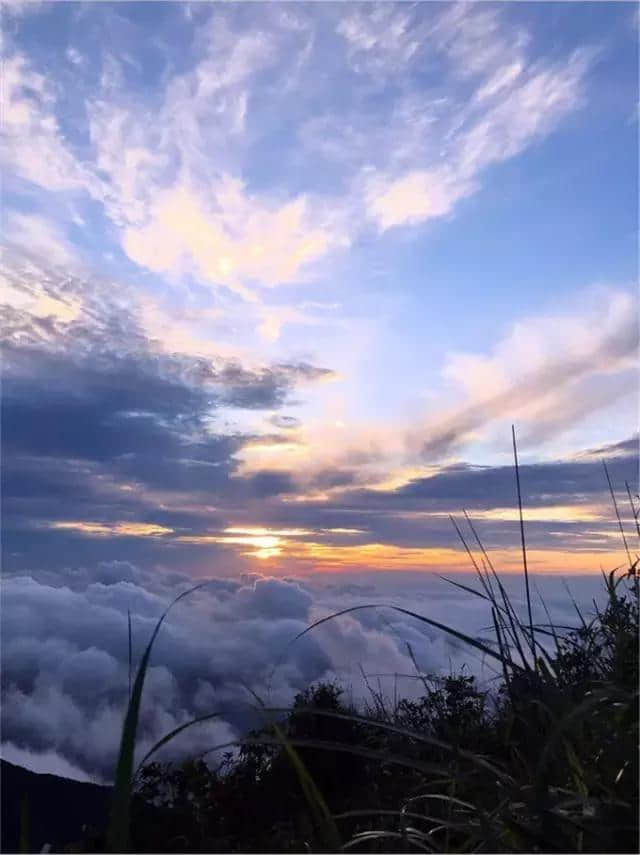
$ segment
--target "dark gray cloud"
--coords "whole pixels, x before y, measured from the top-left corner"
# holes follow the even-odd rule
[[[490,467],[456,466],[445,469],[432,478],[416,480],[395,492],[399,501],[416,499],[428,502],[456,502],[459,507],[505,507],[514,505],[515,487],[515,475],[513,466]],[[591,459],[587,461],[580,461],[527,464],[520,466],[520,477],[527,505],[539,507],[551,502],[558,504],[588,502],[606,489],[601,461]],[[612,476],[618,483],[623,484],[625,479],[635,480],[638,463],[638,448],[630,440],[625,446],[629,452],[628,456],[611,458],[609,465]]]
[[[23,567],[48,552],[64,555],[63,547],[71,547],[77,559],[99,544],[81,544],[77,534],[46,531],[48,521],[138,521],[168,526],[186,534],[225,524],[223,519],[209,508],[214,505],[231,506],[296,490],[289,474],[260,473],[245,479],[237,477],[235,455],[252,437],[214,426],[220,408],[275,409],[285,404],[297,383],[320,380],[332,372],[303,362],[281,363],[252,370],[231,359],[207,359],[165,351],[145,336],[132,311],[108,293],[107,285],[53,275],[24,259],[8,271],[11,287],[30,295],[44,295],[62,306],[81,298],[82,307],[76,319],[64,322],[54,315],[39,317],[3,306],[2,467],[4,555],[11,565],[22,555]],[[102,540],[98,546],[105,559],[121,559],[122,548]],[[172,545],[173,560],[180,562],[188,548]],[[128,542],[132,556],[137,561],[142,545]],[[148,559],[154,560],[157,544],[148,544]],[[186,503],[193,509],[186,514],[179,506]],[[198,503],[205,511],[192,511]]]
[[[300,425],[300,420],[294,417],[287,415],[276,414],[271,416],[269,420],[271,424],[281,429],[294,429]]]
[[[263,509],[263,521],[273,525],[290,525],[328,529],[351,529],[349,534],[334,533],[329,536],[331,543],[352,544],[378,542],[414,547],[435,546],[456,548],[460,543],[447,515],[461,516],[464,508],[471,514],[498,508],[517,509],[517,499],[514,468],[510,466],[485,467],[459,464],[442,469],[430,478],[419,478],[393,490],[368,489],[355,486],[336,494],[328,501],[288,502],[285,506],[272,504]],[[638,439],[632,437],[609,446],[588,451],[572,460],[521,465],[520,472],[525,508],[541,509],[551,505],[602,508],[605,519],[587,525],[569,519],[527,522],[527,538],[531,546],[580,549],[612,548],[607,536],[618,529],[602,464],[606,458],[628,533],[632,533],[631,516],[626,495],[625,480],[635,492],[638,488]],[[488,545],[499,547],[517,546],[519,522],[515,519],[482,519],[476,523]],[[334,470],[319,473],[314,486],[341,483]]]

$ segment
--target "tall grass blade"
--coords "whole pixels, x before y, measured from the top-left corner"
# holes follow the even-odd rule
[[[549,621],[548,626],[550,628],[554,641],[556,650],[556,654],[559,654],[561,647],[557,631],[550,614],[548,607],[537,585],[535,584],[536,592],[544,610],[548,620]],[[535,627],[536,631],[539,632],[539,627]]]
[[[322,717],[348,721],[402,736],[410,739],[442,750],[467,761],[471,764],[490,772],[495,777],[506,782],[512,782],[511,778],[501,769],[488,761],[482,756],[450,744],[437,738],[385,721],[374,719],[354,713],[344,713],[333,710],[320,709],[313,707],[302,707],[295,710],[299,713],[305,713]],[[265,708],[265,711],[274,712],[291,713],[291,708]],[[330,746],[342,745],[342,743],[326,742],[325,745]],[[360,753],[360,746],[352,746],[354,753]],[[374,755],[362,754],[362,756],[380,756],[380,752],[374,752]]]
[[[504,610],[499,606],[492,587],[489,575],[487,573],[487,581],[491,591],[491,599],[498,612],[499,619],[505,636],[509,634],[525,668],[529,668],[528,663],[523,651],[518,630],[521,626],[519,619],[508,597],[505,589],[485,548],[466,510],[462,512],[489,567],[498,587],[503,602]],[[502,617],[503,610],[507,617],[510,626],[507,627]]]
[[[131,699],[132,681],[132,633],[131,614],[130,609],[127,609],[128,633],[128,698]]]
[[[142,693],[152,648],[161,627],[170,610],[183,598],[209,583],[203,582],[178,595],[167,608],[158,620],[138,668],[127,710],[123,727],[113,790],[112,806],[107,829],[107,852],[126,852],[129,844],[129,827],[135,745]]]
[[[510,697],[512,697],[511,684],[506,663],[506,659],[504,655],[504,644],[500,630],[495,607],[492,607],[492,616],[497,640],[502,658],[503,678]]]
[[[574,608],[578,616],[581,623],[583,629],[586,631],[588,627],[584,617],[565,579],[562,580],[563,585],[568,594]]]
[[[528,618],[530,633],[530,639],[534,671],[536,667],[536,657],[531,604],[531,600],[527,559],[521,490],[519,466],[518,459],[515,426],[512,424],[512,438],[516,479],[521,539],[523,566],[525,582]]]
[[[284,749],[293,767],[308,805],[314,817],[316,824],[325,840],[329,851],[339,851],[342,847],[341,838],[332,814],[327,805],[323,796],[292,743],[276,720],[270,722],[280,744]],[[267,708],[256,692],[250,687],[245,685],[245,687],[258,703],[260,711],[264,713],[273,712],[276,710]]]
[[[146,753],[138,765],[134,777],[135,778],[150,758],[161,748],[173,739],[180,733],[196,724],[201,723],[205,721],[209,721],[222,715],[221,711],[197,717],[179,726],[172,730],[155,743],[151,749]]]
[[[22,796],[20,807],[19,841],[19,853],[30,853],[29,828],[29,813],[28,796],[26,792]]]
[[[470,636],[451,627],[402,607],[383,603],[376,603],[354,606],[331,614],[314,622],[292,639],[287,646],[287,650],[293,644],[312,630],[325,623],[340,616],[364,609],[387,608],[414,618],[429,625],[439,629],[480,651],[498,662],[502,661],[500,655],[485,644]]]
[[[465,508],[462,510],[467,523],[485,560],[487,565],[492,572],[493,576],[497,578],[497,574],[490,558],[473,524]],[[485,567],[485,572],[486,580],[492,595],[494,594],[490,576]]]
[[[638,537],[640,537],[640,508],[636,508],[632,495],[628,481],[625,480],[625,485],[631,508],[636,530]]]
[[[479,591],[475,589],[470,586],[455,581],[444,576],[439,575],[439,578],[448,583],[465,591],[481,598],[490,602],[493,602],[490,596]]]
[[[294,747],[294,743],[287,737],[279,726],[274,721],[273,726],[280,742],[293,766],[308,804],[314,815],[317,824],[326,840],[330,851],[338,851],[341,847],[341,839],[332,814],[327,805],[325,800],[315,782]]]
[[[629,566],[633,565],[630,552],[626,538],[620,514],[607,465],[605,460],[603,458],[602,462],[604,469],[618,524],[622,538],[628,560]]]
[[[410,642],[406,642],[406,646],[411,660],[416,672],[417,679],[420,679],[422,683],[425,690],[425,694],[429,696],[430,689],[425,676],[418,664],[413,648]]]

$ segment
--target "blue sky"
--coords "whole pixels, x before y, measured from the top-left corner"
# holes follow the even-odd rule
[[[17,538],[70,536],[81,553],[120,538],[206,545],[206,561],[256,558],[288,567],[287,536],[272,533],[275,518],[283,531],[306,508],[304,561],[314,562],[323,515],[336,516],[356,490],[390,497],[455,466],[504,466],[510,462],[510,424],[516,422],[523,460],[533,466],[580,459],[579,454],[632,438],[638,421],[634,364],[637,345],[637,10],[632,4],[110,3],[12,3],[4,14],[5,304],[9,319],[5,391],[12,464],[51,469],[50,479],[25,499],[7,505]],[[85,508],[45,507],[53,489],[72,501],[87,477],[96,496]],[[199,466],[225,473],[211,491],[189,486],[187,474]],[[332,562],[347,569],[355,553],[333,542]],[[152,483],[142,450],[167,472],[165,482]],[[190,508],[199,521],[168,521],[166,508]],[[267,537],[269,545],[234,543],[227,530],[245,526],[238,539]],[[36,439],[34,425],[47,425],[65,440]],[[377,548],[380,533],[365,529],[358,545]],[[62,467],[79,481],[63,491],[56,473]],[[426,534],[424,548],[445,548],[445,537]],[[150,378],[168,393],[145,401]],[[387,530],[388,561],[403,545]],[[486,496],[499,517],[508,497]],[[125,374],[132,388],[125,401],[117,385]],[[133,425],[150,429],[147,439],[136,439]],[[207,507],[215,507],[220,519],[204,522]]]

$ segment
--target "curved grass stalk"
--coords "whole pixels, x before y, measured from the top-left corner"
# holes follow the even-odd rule
[[[162,625],[170,610],[185,597],[205,586],[209,582],[203,582],[183,592],[174,599],[166,609],[157,622],[139,665],[129,701],[123,727],[114,784],[111,810],[107,828],[107,850],[111,852],[127,852],[129,840],[130,807],[132,790],[134,753],[142,694],[152,648]]]
[[[442,750],[481,768],[507,783],[513,783],[512,779],[502,770],[490,763],[481,756],[449,744],[443,741],[385,721],[375,720],[352,713],[341,713],[336,711],[319,709],[311,707],[300,707],[294,710],[298,713],[305,713],[330,718],[349,721],[390,732]],[[291,708],[267,708],[272,712],[292,713]]]
[[[486,645],[470,636],[451,627],[402,607],[383,603],[357,605],[334,613],[316,621],[306,628],[292,639],[287,646],[285,653],[294,643],[317,627],[335,618],[364,609],[387,608],[414,618],[429,625],[441,630],[476,649],[498,662],[502,662],[502,657]]]

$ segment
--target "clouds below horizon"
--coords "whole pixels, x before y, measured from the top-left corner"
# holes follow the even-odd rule
[[[317,680],[338,678],[355,700],[362,702],[368,696],[360,668],[376,682],[379,675],[415,673],[406,645],[410,644],[423,673],[443,675],[464,666],[489,681],[494,674],[452,638],[395,612],[374,610],[342,616],[288,647],[288,643],[315,618],[365,602],[391,602],[446,621],[455,605],[457,622],[470,633],[482,635],[488,618],[482,605],[437,579],[401,574],[401,580],[365,574],[349,585],[318,577],[315,581],[289,580],[252,576],[237,581],[216,579],[177,607],[165,622],[156,644],[144,691],[138,756],[169,730],[197,715],[220,711],[220,718],[185,732],[164,754],[165,759],[193,754],[239,736],[258,721],[247,688],[251,688],[272,705],[289,705],[295,693]],[[2,729],[9,756],[65,774],[81,774],[108,781],[113,771],[127,689],[127,611],[131,612],[135,662],[165,605],[188,580],[183,576],[145,573],[138,568],[103,564],[85,573],[8,577],[3,581],[2,670]],[[556,621],[571,622],[571,604],[558,581],[542,579],[537,583]],[[572,589],[580,604],[588,609],[598,586],[598,579],[573,581]],[[418,682],[409,678],[400,679],[399,689],[410,697],[420,690]],[[507,587],[522,608],[520,585],[507,580]],[[393,680],[383,676],[381,685],[392,692]],[[544,620],[544,611],[535,603],[536,619]]]

